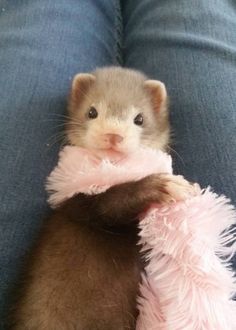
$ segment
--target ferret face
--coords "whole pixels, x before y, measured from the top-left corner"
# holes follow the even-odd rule
[[[166,107],[166,93],[165,86],[160,82],[148,79],[142,74],[132,70],[111,67],[97,70],[92,74],[78,74],[73,80],[69,106],[70,119],[67,125],[67,131],[70,144],[94,150],[111,151],[127,154],[135,150],[141,146],[147,146],[153,148],[165,149],[169,140],[169,130],[168,115]]]

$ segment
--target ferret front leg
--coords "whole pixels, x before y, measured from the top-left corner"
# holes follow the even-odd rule
[[[153,174],[140,180],[116,185],[104,192],[96,195],[90,195],[78,194],[69,201],[70,207],[66,207],[69,209],[78,210],[72,214],[80,214],[79,220],[84,219],[92,224],[112,226],[116,226],[133,223],[138,220],[138,215],[153,203],[170,203],[173,201],[186,199],[190,195],[194,195],[196,188],[182,177],[168,174]],[[84,216],[80,216],[85,212]]]

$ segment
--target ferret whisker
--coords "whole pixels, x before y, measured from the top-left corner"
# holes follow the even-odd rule
[[[79,133],[78,130],[67,129],[67,134],[71,134],[76,136],[81,137],[80,131]]]
[[[66,136],[59,136],[55,137],[51,139],[50,140],[47,144],[47,145],[51,146],[56,144],[57,143],[64,141],[66,138]]]
[[[75,118],[72,119],[70,116],[62,115],[58,115],[59,117],[63,117],[61,118],[50,118],[42,120],[44,121],[60,121],[66,123],[72,122],[77,123],[81,123],[81,121]],[[56,115],[55,113],[54,115]]]
[[[53,135],[48,139],[46,144],[51,146],[52,145],[53,145],[58,142],[59,142],[64,139],[67,138],[66,132],[59,132]]]
[[[66,123],[65,121],[64,123],[62,123],[55,125],[51,126],[51,128],[55,129],[65,127]]]
[[[60,148],[68,144],[67,137],[63,137],[59,138],[48,144],[47,144],[49,148],[49,149],[53,147],[55,144],[59,144]]]
[[[53,127],[58,127],[62,126],[69,125],[81,126],[83,124],[82,121],[81,121],[77,119],[72,119],[69,117],[67,118],[58,118],[54,119],[50,118],[42,120],[42,122],[57,122],[61,123]]]
[[[66,122],[63,118],[63,120],[59,118],[55,119],[51,118],[46,118],[48,119],[43,119],[39,121],[42,122]]]
[[[53,117],[53,116],[57,117],[61,117],[65,119],[69,120],[72,118],[70,116],[65,114],[52,113],[47,115]]]
[[[72,121],[65,123],[68,125],[81,126],[83,125],[82,121]]]
[[[79,120],[74,118],[73,120],[72,118],[67,116],[62,116],[65,118],[58,118],[54,119],[50,118],[42,120],[44,122],[53,121],[57,121],[61,122],[65,124],[70,124],[81,125],[82,123],[83,122]]]
[[[185,164],[185,163],[183,159],[177,151],[168,145],[167,148],[168,149],[172,152],[174,152],[181,161],[184,166]]]
[[[60,136],[66,136],[66,132],[64,130],[62,131],[56,132],[56,133],[49,137],[49,140],[55,137]]]
[[[63,120],[60,124],[56,125],[53,126],[54,129],[64,127],[67,125],[73,126],[80,127],[82,126],[82,122],[78,121],[73,120],[75,121],[70,120],[70,121]],[[45,122],[51,121],[55,121],[53,120],[45,120]]]

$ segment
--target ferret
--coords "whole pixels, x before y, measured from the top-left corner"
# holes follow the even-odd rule
[[[138,314],[136,302],[143,264],[138,245],[138,215],[154,202],[169,203],[174,199],[181,199],[190,188],[190,183],[176,176],[156,173],[138,181],[116,185],[97,195],[77,194],[59,206],[45,222],[32,250],[24,268],[17,301],[14,308],[9,329],[20,330],[112,330],[135,329],[136,319]],[[170,137],[170,128],[168,116],[167,95],[165,85],[159,81],[149,79],[138,71],[116,67],[100,68],[91,73],[77,74],[73,79],[68,107],[69,115],[66,130],[69,144],[86,148],[95,151],[110,152],[120,155],[131,153],[141,146],[165,150],[168,145]]]

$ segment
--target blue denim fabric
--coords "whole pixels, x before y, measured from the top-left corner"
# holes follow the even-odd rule
[[[121,63],[123,60],[124,65],[142,70],[153,78],[163,80],[166,84],[170,95],[171,117],[175,135],[173,147],[179,155],[173,153],[175,170],[186,175],[190,180],[212,185],[217,192],[227,194],[236,204],[236,150],[235,145],[236,119],[236,3],[232,0],[126,0],[122,1],[123,24],[123,45],[119,0],[16,0],[8,1],[0,0],[0,149],[1,153],[0,170],[0,309],[1,329],[4,329],[2,313],[7,302],[8,293],[17,274],[22,257],[29,246],[42,221],[47,212],[44,182],[46,177],[55,164],[60,143],[61,125],[64,119],[67,92],[72,76],[77,72],[88,72],[99,66]]]
[[[2,312],[9,295],[8,291],[14,281],[22,256],[32,240],[47,211],[44,187],[45,178],[56,163],[59,144],[59,138],[58,133],[61,129],[64,119],[68,89],[72,76],[78,72],[88,72],[100,66],[117,63],[119,55],[118,14],[118,1],[93,0],[62,0],[58,1],[50,0],[36,0],[4,1],[0,0],[0,149],[1,153],[0,170],[0,272],[0,308]],[[0,320],[4,321],[1,312]]]

